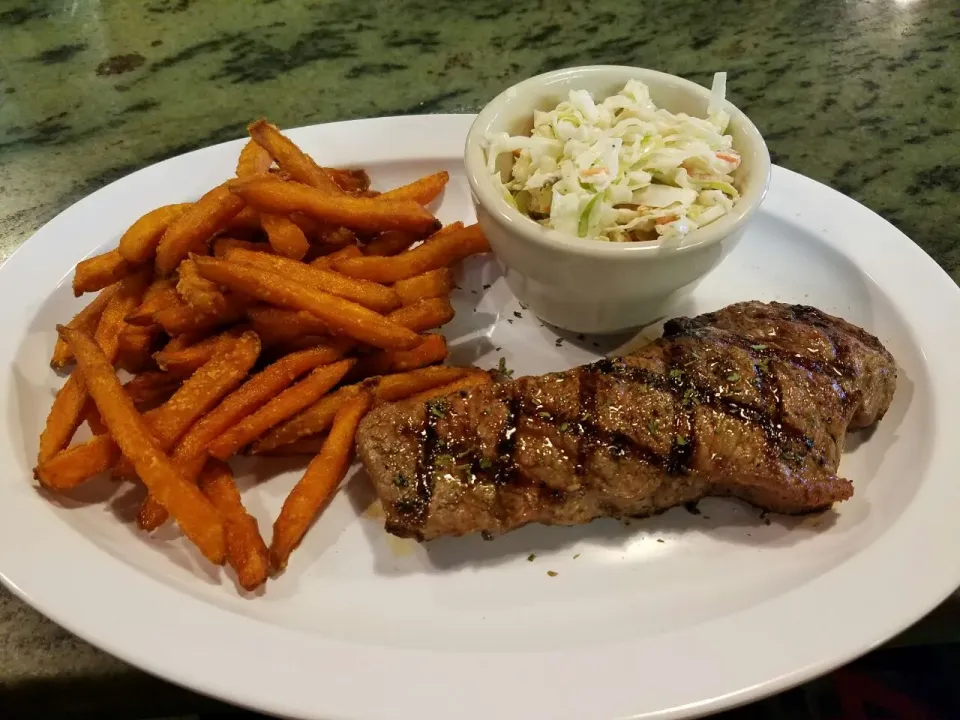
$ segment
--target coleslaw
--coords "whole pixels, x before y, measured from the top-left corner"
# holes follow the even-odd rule
[[[511,136],[506,133],[490,134],[486,139],[487,168],[506,200],[520,211],[545,226],[575,237],[615,242],[629,242],[662,239],[675,240],[730,213],[739,196],[732,176],[742,160],[725,131],[730,120],[724,109],[726,73],[715,74],[706,119],[656,108],[644,83],[631,79],[623,90],[597,104],[586,90],[570,91],[568,99],[549,112],[535,111],[531,136]],[[498,170],[498,158],[506,152],[515,157],[506,183]]]

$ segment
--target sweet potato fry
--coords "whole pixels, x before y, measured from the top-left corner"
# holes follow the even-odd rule
[[[142,264],[153,260],[160,239],[169,226],[190,207],[190,203],[182,203],[163,206],[155,209],[142,216],[129,227],[121,237],[118,249],[120,255],[128,262],[132,264]]]
[[[253,304],[249,298],[243,295],[229,293],[224,295],[226,306],[223,312],[211,314],[200,312],[196,309],[186,304],[178,307],[161,310],[154,314],[154,320],[169,334],[173,336],[200,331],[207,331],[237,322],[245,316],[246,312]],[[213,258],[199,258],[197,260],[208,260]]]
[[[350,377],[360,378],[399,372],[405,372],[441,362],[447,357],[448,351],[444,336],[437,334],[426,334],[419,345],[410,350],[400,351],[379,351],[360,358]]]
[[[276,572],[286,567],[291,552],[298,546],[310,525],[334,493],[346,474],[353,452],[354,438],[358,424],[369,409],[372,401],[369,393],[361,392],[346,402],[337,413],[330,432],[319,454],[309,465],[304,475],[288,496],[274,525],[272,542],[270,548],[271,565]]]
[[[361,257],[363,254],[359,247],[355,245],[349,245],[329,254],[318,257],[310,263],[310,266],[325,269],[329,269],[338,260],[355,257]]]
[[[315,241],[319,250],[326,252],[331,252],[349,247],[357,245],[358,239],[356,233],[346,227],[338,226],[332,226],[314,222],[316,230],[315,237]],[[290,217],[305,217],[298,213],[293,213]]]
[[[252,251],[272,254],[273,250],[269,244],[264,242],[255,242],[229,237],[218,237],[213,242],[213,253],[214,257],[222,259],[230,249],[237,247]]]
[[[470,255],[489,251],[489,246],[478,225],[472,225],[461,230],[436,235],[413,249],[392,257],[366,257],[341,260],[334,264],[335,270],[349,276],[388,284],[410,278],[437,269],[451,265]]]
[[[109,361],[90,336],[76,330],[60,326],[57,330],[62,333],[74,352],[90,393],[112,437],[126,457],[131,460],[137,472],[149,490],[176,520],[185,534],[212,563],[223,564],[225,557],[224,528],[217,511],[196,486],[186,481],[173,463],[157,446],[149,429],[120,384]]]
[[[195,258],[201,275],[219,284],[278,306],[307,311],[321,319],[335,332],[380,348],[409,349],[418,343],[418,335],[357,304],[256,267],[210,258]]]
[[[413,200],[423,205],[430,203],[440,195],[449,180],[449,172],[441,171],[427,176],[408,184],[380,194],[377,199],[382,200],[394,200],[405,199]]]
[[[471,370],[461,378],[453,382],[426,390],[408,397],[411,402],[420,402],[453,394],[454,392],[467,391],[480,386],[487,385],[493,382],[488,372],[480,370]]]
[[[169,275],[196,245],[207,241],[243,209],[245,203],[225,186],[221,184],[206,193],[172,223],[162,235],[156,250],[156,269],[162,275]]]
[[[321,365],[333,362],[339,359],[335,354],[319,350],[309,350],[289,355],[279,360],[252,377],[228,396],[214,409],[199,419],[177,443],[171,457],[188,479],[193,478],[206,457],[206,447],[229,429],[260,408],[290,385],[300,376]],[[138,526],[151,532],[167,520],[167,512],[149,496],[142,505],[138,514]]]
[[[295,260],[299,260],[305,256],[310,246],[302,229],[286,216],[269,213],[261,213],[261,222],[263,229],[267,234],[269,245],[278,255]]]
[[[378,402],[393,402],[460,380],[470,371],[466,368],[437,366],[423,368],[408,372],[383,376],[378,380],[374,399]]]
[[[319,454],[326,439],[326,434],[312,435],[272,449],[266,450],[259,454],[268,456],[285,457],[306,455],[313,456]]]
[[[231,329],[184,348],[171,350],[166,348],[155,353],[153,358],[159,368],[167,372],[183,376],[190,375],[215,356],[224,352],[233,347],[240,337],[242,330],[237,328]]]
[[[356,193],[365,191],[369,189],[370,181],[369,177],[365,171],[361,169],[350,170],[325,167],[323,169],[332,180],[343,190],[347,192]]]
[[[132,373],[137,373],[147,370],[153,365],[151,356],[154,343],[156,339],[157,333],[153,328],[145,328],[127,325],[120,334],[118,340],[118,350],[116,364],[117,368]]]
[[[64,449],[38,465],[34,472],[35,476],[46,488],[60,492],[72,489],[85,481],[114,466],[121,458],[120,449],[109,436],[100,434],[90,441]]]
[[[239,155],[235,173],[239,177],[248,177],[267,173],[273,164],[273,158],[266,149],[251,139],[244,146]]]
[[[300,337],[322,335],[327,334],[329,329],[323,321],[308,312],[266,307],[248,309],[248,314],[253,328],[258,334],[265,345],[271,345],[292,340]]]
[[[57,393],[40,437],[38,457],[38,463],[42,463],[67,446],[83,419],[82,412],[88,395],[82,373],[75,370]],[[117,290],[109,300],[101,315],[95,333],[96,341],[111,363],[115,362],[118,350],[118,337],[124,326],[124,316],[138,305],[147,285],[149,277],[148,271],[142,271],[122,279]]]
[[[289,279],[354,302],[377,312],[383,313],[399,307],[400,301],[396,291],[379,284],[366,281],[359,281],[284,257],[251,252],[237,247],[228,251],[225,259],[232,262],[237,262],[261,268],[268,271],[280,274]]]
[[[120,285],[111,285],[100,292],[95,299],[83,308],[69,323],[68,327],[80,330],[89,334],[93,334],[98,324],[104,310]],[[72,362],[73,356],[66,342],[58,336],[50,364],[55,369],[60,369]]]
[[[285,136],[273,125],[262,119],[251,124],[248,129],[251,138],[262,147],[276,160],[278,167],[296,181],[315,188],[328,195],[340,195],[344,193],[328,174],[294,143]]]
[[[400,308],[387,315],[388,319],[415,332],[421,332],[440,327],[450,321],[456,315],[447,297],[437,297],[418,301],[412,304]]]
[[[210,458],[200,472],[197,482],[199,488],[219,512],[224,522],[227,561],[237,574],[238,582],[243,589],[252,591],[264,583],[269,572],[269,557],[267,548],[260,534],[257,522],[245,509],[234,481],[232,472],[227,464]]]
[[[73,281],[73,287],[74,295],[78,297],[84,293],[98,291],[111,285],[131,274],[136,270],[136,266],[125,260],[118,250],[114,249],[99,255],[89,258],[78,263],[75,269]]]
[[[381,234],[377,237],[363,246],[362,254],[369,256],[393,256],[408,249],[419,239],[414,235],[400,231],[388,231]]]
[[[342,360],[330,365],[321,366],[313,370],[310,375],[296,384],[286,389],[255,412],[245,418],[210,443],[207,448],[210,455],[221,460],[225,460],[269,429],[295,415],[324,395],[339,382],[354,364],[354,360]]]
[[[398,282],[394,285],[394,289],[400,298],[403,305],[410,305],[422,300],[430,298],[445,297],[451,293],[453,288],[453,274],[449,267],[442,267]]]
[[[176,288],[178,293],[182,299],[202,313],[213,315],[224,312],[226,308],[226,301],[223,294],[216,284],[200,276],[192,259],[187,258],[178,265],[178,280]]]
[[[254,333],[245,333],[234,346],[222,354],[213,358],[186,381],[167,402],[147,416],[148,423],[159,448],[166,453],[188,428],[241,382],[255,361],[259,350],[259,342]],[[119,479],[133,478],[133,469],[125,458],[115,467],[114,476]]]
[[[411,200],[381,200],[377,198],[361,198],[345,194],[331,195],[308,185],[295,182],[285,182],[266,176],[227,181],[227,187],[244,201],[263,211],[285,214],[301,212],[322,222],[345,226],[353,230],[376,232],[391,230],[404,230],[423,236],[436,231],[439,227],[439,221],[419,204]]]
[[[304,438],[325,432],[330,426],[339,408],[348,400],[362,391],[368,392],[376,384],[369,380],[367,386],[360,384],[345,386],[319,400],[289,420],[271,430],[252,446],[252,451],[256,454],[266,453]]]
[[[173,394],[183,383],[183,377],[163,372],[147,372],[138,374],[125,384],[124,388],[140,412],[148,410],[161,404],[170,398]]]
[[[259,211],[255,208],[246,206],[236,215],[227,222],[222,229],[222,232],[231,237],[235,235],[243,237],[247,237],[254,234],[259,234],[262,230]]]

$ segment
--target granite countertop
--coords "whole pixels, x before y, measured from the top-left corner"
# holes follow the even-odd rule
[[[92,191],[143,166],[192,149],[241,136],[248,120],[264,114],[282,127],[377,115],[474,111],[505,86],[539,72],[569,65],[607,63],[648,66],[707,83],[715,70],[728,70],[730,99],[748,113],[767,138],[773,160],[850,195],[898,226],[960,282],[960,110],[960,11],[955,0],[719,0],[708,5],[692,0],[628,3],[598,0],[589,3],[485,1],[262,0],[240,3],[224,0],[54,1],[0,0],[0,262],[59,211]],[[86,645],[0,590],[0,708],[17,701],[24,707],[94,712],[192,711],[212,703],[153,679]],[[960,612],[949,604],[902,641],[940,639],[952,627],[960,637]]]

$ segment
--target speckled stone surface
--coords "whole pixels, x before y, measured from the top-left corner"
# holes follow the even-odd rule
[[[88,193],[140,167],[188,150],[240,136],[248,119],[265,114],[282,127],[377,115],[475,110],[505,86],[538,72],[568,65],[610,63],[650,66],[706,83],[714,70],[728,70],[730,98],[750,115],[764,134],[776,162],[848,193],[898,226],[960,282],[960,6],[956,0],[744,0],[632,2],[597,0],[588,3],[446,0],[288,0],[147,0],[133,4],[114,0],[0,0],[0,262],[51,217]],[[89,707],[102,712],[193,708],[206,702],[158,682],[95,650],[0,591],[0,689],[0,716],[13,698],[54,707]],[[960,612],[939,612],[936,629],[924,625],[916,637],[943,637],[953,617],[960,631]]]

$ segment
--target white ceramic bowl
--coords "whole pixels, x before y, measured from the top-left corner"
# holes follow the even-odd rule
[[[530,134],[534,110],[550,110],[566,99],[570,90],[585,89],[598,101],[620,91],[629,79],[638,79],[648,85],[653,103],[665,109],[705,118],[710,95],[709,90],[686,79],[647,69],[619,66],[587,66],[560,70],[530,78],[502,92],[481,111],[469,132],[465,149],[465,164],[479,221],[495,252],[505,266],[508,284],[515,295],[544,321],[568,330],[589,333],[610,333],[636,327],[658,318],[660,310],[678,293],[688,292],[732,250],[743,235],[747,222],[762,202],[768,188],[770,173],[769,153],[760,132],[746,116],[728,101],[725,108],[731,118],[728,132],[743,160],[734,177],[741,195],[732,213],[675,241],[615,243],[572,237],[542,226],[515,209],[502,198],[486,170],[484,142],[489,133]]]

